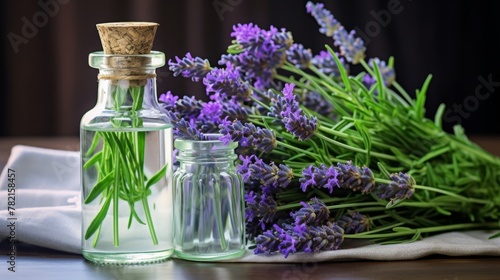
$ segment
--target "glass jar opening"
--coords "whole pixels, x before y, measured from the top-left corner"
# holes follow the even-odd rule
[[[106,54],[102,51],[97,51],[89,54],[89,65],[94,68],[101,69],[123,69],[140,68],[155,69],[161,67],[165,65],[165,53],[158,51],[152,51],[148,54],[124,55],[110,54]]]
[[[231,141],[229,143],[225,143],[218,139],[224,135],[221,134],[204,134],[205,137],[207,137],[207,140],[194,140],[176,139],[173,146],[182,152],[185,151],[205,151],[210,152],[223,151],[234,150],[238,145],[238,143]]]

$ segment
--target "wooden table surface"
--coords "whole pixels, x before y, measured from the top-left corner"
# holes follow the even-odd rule
[[[16,272],[7,271],[8,265],[6,261],[7,244],[4,240],[0,245],[0,280],[21,279],[141,279],[237,279],[288,279],[292,280],[319,279],[443,279],[454,280],[471,279],[475,280],[484,279],[500,279],[500,257],[450,257],[437,255],[410,261],[342,261],[315,263],[280,264],[276,263],[209,263],[185,261],[174,259],[158,264],[142,266],[97,266],[85,261],[81,255],[70,254],[24,244],[18,244],[17,253]],[[76,151],[78,147],[78,139],[74,138],[0,138],[0,166],[2,170],[8,158],[12,146],[19,144]],[[500,137],[473,137],[472,139],[486,149],[500,156]]]

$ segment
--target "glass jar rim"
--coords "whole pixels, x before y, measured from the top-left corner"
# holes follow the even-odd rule
[[[230,141],[226,143],[218,139],[224,135],[211,132],[210,134],[204,134],[205,137],[207,137],[207,140],[195,140],[179,139],[175,139],[174,143],[174,147],[181,151],[192,150],[223,150],[234,149],[238,146],[237,142]]]
[[[126,68],[150,68],[152,69],[161,67],[165,65],[165,54],[160,51],[156,51],[152,50],[150,53],[146,54],[107,54],[102,51],[97,51],[89,53],[88,62],[92,68],[103,69]],[[133,60],[137,62],[132,65],[126,62],[129,62]]]

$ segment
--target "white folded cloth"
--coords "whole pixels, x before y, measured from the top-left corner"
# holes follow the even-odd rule
[[[81,225],[79,153],[74,151],[65,151],[18,145],[13,147],[9,159],[0,176],[0,217],[3,223],[0,227],[0,240],[12,237],[17,241],[57,250],[74,253],[80,253]],[[9,197],[15,197],[14,205],[9,208]],[[15,184],[15,192],[9,192],[9,184]],[[16,223],[14,228],[7,226],[12,222]],[[14,176],[8,177],[8,174],[14,174]],[[12,178],[12,182],[7,179]]]
[[[0,217],[4,224],[0,225],[0,241],[9,238],[14,234],[17,241],[71,253],[81,253],[81,221],[80,188],[79,153],[74,151],[65,151],[18,145],[13,148],[9,159],[0,176]],[[303,253],[294,254],[285,258],[281,255],[255,255],[249,249],[243,257],[225,262],[287,262],[307,264],[313,265],[318,262],[338,260],[406,260],[415,259],[434,254],[440,254],[450,256],[500,256],[500,238],[488,239],[494,232],[488,231],[477,230],[462,232],[450,232],[428,237],[416,242],[390,245],[371,244],[365,241],[351,240],[345,240],[340,250],[323,252],[313,254]],[[15,205],[12,216],[8,208],[9,185],[8,174],[15,174]],[[8,225],[15,221],[15,230],[11,231]]]

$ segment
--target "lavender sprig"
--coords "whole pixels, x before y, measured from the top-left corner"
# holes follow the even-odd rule
[[[224,142],[233,141],[238,142],[241,146],[246,147],[251,147],[269,154],[277,145],[276,135],[271,131],[267,129],[263,128],[257,127],[251,123],[247,123],[243,124],[239,120],[235,120],[231,122],[226,119],[224,122],[219,125],[220,131],[222,135],[221,140]]]
[[[239,102],[234,98],[232,98],[228,100],[226,99],[220,100],[222,103],[222,109],[223,113],[221,119],[228,118],[228,120],[234,121],[235,120],[246,121],[248,117],[248,115],[252,112],[250,107],[246,106],[240,102]]]
[[[339,170],[334,166],[328,167],[322,164],[318,167],[316,167],[311,165],[304,169],[302,173],[303,177],[299,179],[301,185],[301,189],[305,192],[307,188],[316,187],[320,187],[328,189],[330,194],[332,193],[334,188],[340,188],[339,174]]]
[[[175,110],[177,99],[178,101],[179,97],[172,94],[171,91],[168,91],[168,92],[161,94],[159,98],[160,103],[163,105],[164,109],[168,111],[172,111]]]
[[[300,203],[303,207],[297,211],[291,214],[294,220],[296,225],[306,224],[309,225],[314,225],[316,226],[324,224],[329,220],[330,211],[324,202],[314,197],[309,203],[301,202]]]
[[[312,61],[312,53],[310,49],[305,49],[303,45],[295,43],[286,51],[288,61],[289,61],[297,67],[297,68],[306,69],[308,68]]]
[[[312,253],[322,251],[337,250],[343,241],[343,229],[335,224],[329,222],[325,225],[319,226],[309,226],[302,224],[293,226],[291,225],[287,225],[283,228],[275,224],[271,230],[267,230],[262,234],[256,237],[255,240],[257,246],[253,253],[257,254],[271,254],[279,252],[284,255],[285,259],[289,255],[296,252],[303,251],[301,252]]]
[[[365,58],[365,54],[366,48],[362,39],[358,37],[355,37],[355,31],[347,32],[343,26],[340,26],[334,33],[333,37],[334,39],[334,44],[340,48],[341,54],[345,57],[347,61],[352,63],[357,64]]]
[[[220,68],[215,68],[210,71],[206,75],[203,79],[203,83],[206,87],[206,91],[210,98],[214,100],[229,99],[233,98],[238,101],[250,101],[249,97],[251,93],[251,89],[243,82],[241,80],[239,71],[233,67],[230,63],[226,63],[226,68],[218,69]],[[210,93],[215,93],[211,95]]]
[[[345,230],[343,231],[347,234],[354,234],[364,232],[370,230],[371,224],[370,219],[366,216],[354,211],[348,211],[348,213],[341,216],[337,222],[337,226],[338,225]]]
[[[286,51],[293,45],[293,40],[290,34],[284,29],[279,30],[271,25],[270,30],[264,30],[253,24],[239,24],[234,27],[231,35],[235,40],[237,46],[230,48],[238,53],[223,55],[218,64],[223,65],[232,64],[238,71],[244,75],[244,79],[251,81],[256,88],[263,89],[269,86],[276,73],[276,69],[282,65],[286,59]]]
[[[193,123],[185,120],[186,119],[182,118],[177,122],[173,123],[174,127],[173,134],[179,139],[194,140],[198,141],[206,139],[205,138],[205,137]]]
[[[391,182],[388,184],[381,184],[375,189],[375,193],[379,198],[384,199],[390,199],[390,205],[395,204],[400,201],[412,197],[415,191],[415,186],[416,184],[414,178],[408,174],[400,172],[398,173],[394,173],[390,175]]]
[[[314,117],[309,117],[303,114],[302,110],[299,107],[299,103],[297,102],[296,97],[293,92],[295,84],[286,84],[282,91],[284,99],[279,99],[272,103],[271,111],[274,115],[279,111],[280,116],[282,122],[287,130],[301,141],[307,140],[313,136],[317,128],[317,119]]]
[[[197,100],[194,96],[188,97],[190,96],[183,96],[183,98],[176,101],[175,107],[173,111],[177,113],[183,117],[189,119],[196,119],[199,115],[203,107],[203,102],[199,100]]]
[[[245,215],[247,220],[251,222],[254,218],[259,220],[259,225],[264,229],[266,223],[272,223],[278,210],[277,209],[277,203],[271,195],[265,194],[260,195],[252,192],[244,196],[246,204]]]
[[[294,177],[293,170],[283,164],[276,165],[273,163],[267,164],[265,163],[254,155],[244,157],[240,156],[242,164],[238,165],[238,171],[242,176],[243,181],[247,182],[252,179],[260,181],[262,185],[262,190],[267,193],[275,193],[278,188],[286,188],[290,183],[293,177]]]
[[[181,75],[186,78],[190,78],[196,82],[205,77],[205,76],[211,69],[210,63],[207,59],[203,59],[199,57],[193,57],[189,52],[181,59],[176,56],[176,63],[171,60],[168,61],[169,68],[173,73],[174,77],[175,76]]]
[[[320,3],[313,4],[310,0],[306,5],[306,9],[308,13],[309,13],[316,19],[317,23],[321,26],[319,30],[320,33],[324,34],[329,37],[333,36],[334,32],[340,27],[340,23],[334,18],[330,11],[324,8],[324,4]]]
[[[373,173],[370,168],[365,166],[361,167],[353,165],[351,161],[348,161],[346,164],[338,163],[337,168],[340,174],[339,183],[343,188],[350,189],[354,191],[360,191],[365,194],[372,192],[375,185],[375,179]]]

